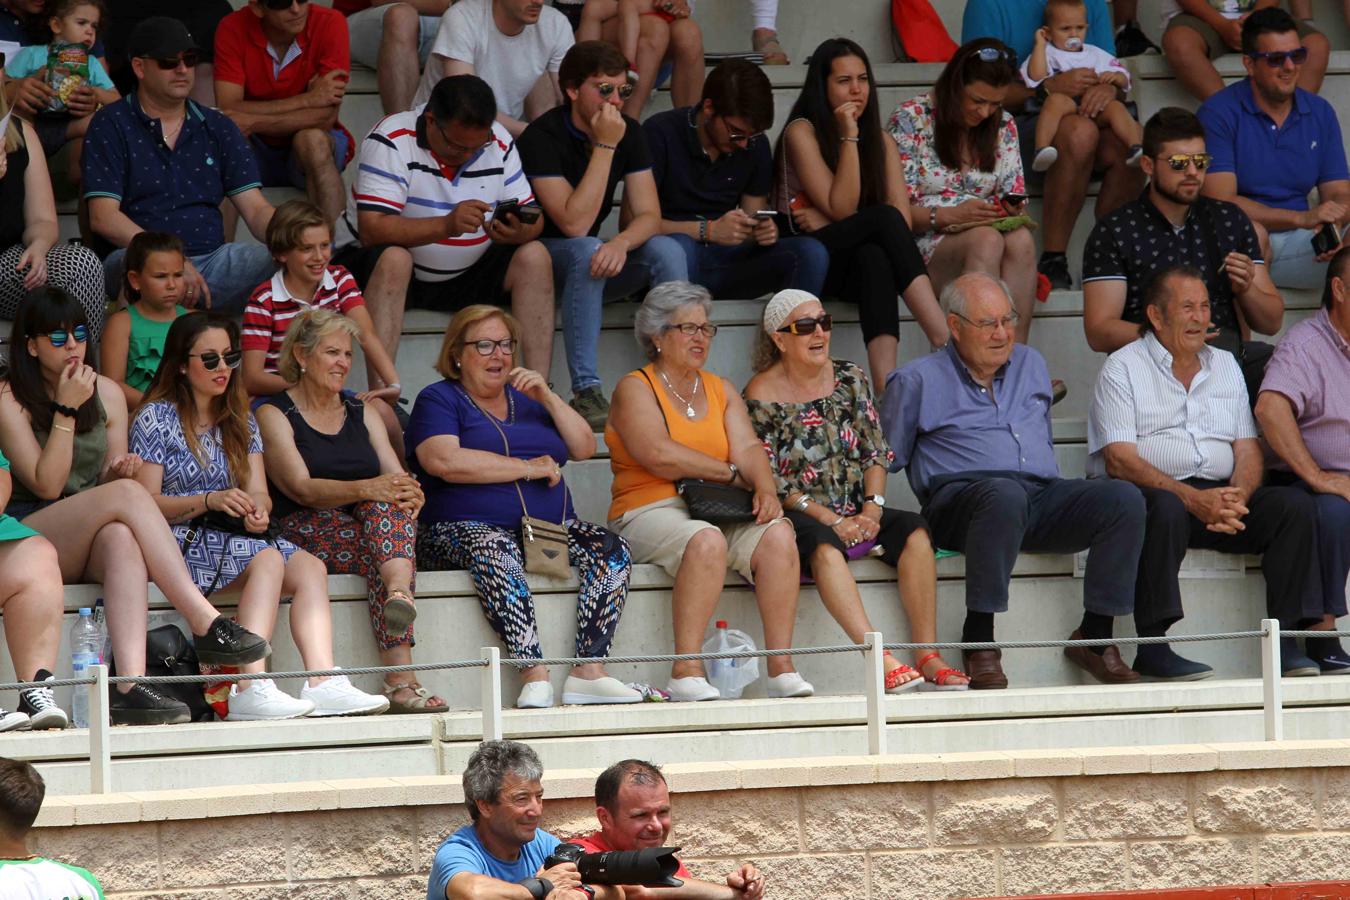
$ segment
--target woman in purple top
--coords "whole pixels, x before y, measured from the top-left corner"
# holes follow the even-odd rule
[[[569,562],[578,569],[579,583],[575,656],[597,661],[574,667],[564,686],[563,703],[628,703],[641,701],[641,695],[605,673],[601,661],[608,653],[626,598],[631,564],[627,544],[602,526],[578,520],[560,470],[567,459],[587,460],[596,450],[595,436],[586,421],[550,389],[541,374],[514,365],[520,327],[514,318],[495,307],[475,304],[456,313],[447,330],[435,369],[445,377],[418,394],[404,440],[415,472],[420,476],[427,500],[421,511],[417,553],[424,569],[459,568],[469,570],[486,616],[514,658],[542,659],[534,606],[525,574],[520,529],[522,514],[566,525],[569,537]],[[546,667],[536,665],[521,669],[523,684],[516,706],[542,709],[554,703]]]

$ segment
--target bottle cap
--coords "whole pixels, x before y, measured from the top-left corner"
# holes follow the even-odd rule
[[[726,620],[717,620],[715,623],[715,627],[718,629],[724,629],[728,628],[728,624]]]
[[[79,609],[79,615],[83,616],[87,616],[92,615],[92,610],[88,607],[83,607]]]

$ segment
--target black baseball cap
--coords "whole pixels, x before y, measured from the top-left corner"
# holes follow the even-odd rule
[[[127,46],[128,57],[146,57],[164,59],[172,58],[185,51],[198,49],[194,40],[184,24],[176,19],[165,16],[154,16],[141,21],[130,34]]]

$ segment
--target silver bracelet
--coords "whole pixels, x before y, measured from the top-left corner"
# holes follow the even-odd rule
[[[792,504],[792,508],[796,511],[801,512],[805,511],[810,502],[810,498],[805,494],[801,493],[796,501]]]
[[[939,232],[937,221],[937,207],[930,207],[929,218],[930,232],[935,234]]]
[[[836,518],[836,520],[830,523],[828,527],[833,528],[845,521],[845,517],[841,515]]]

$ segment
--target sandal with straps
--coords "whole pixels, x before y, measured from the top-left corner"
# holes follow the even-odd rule
[[[901,664],[885,674],[885,693],[894,695],[917,689],[924,683],[922,677],[901,681],[903,677],[909,674],[922,674],[906,664]]]
[[[763,65],[789,65],[789,59],[780,43],[776,32],[768,32],[769,36],[761,38],[757,34],[762,29],[756,29],[752,34],[752,50],[761,54]]]
[[[442,700],[438,703],[433,702],[433,695],[415,680],[393,684],[384,683],[383,692],[391,703],[387,713],[394,714],[438,713],[448,711],[448,704]],[[394,695],[406,688],[416,694],[415,699],[408,701],[398,701]]]
[[[384,619],[386,631],[391,635],[404,635],[417,616],[417,610],[413,602],[413,598],[407,592],[400,589],[393,589],[388,592],[384,610]]]
[[[923,675],[921,690],[926,692],[965,691],[969,689],[969,676],[965,673],[958,669],[947,667],[938,670],[933,676]],[[935,658],[940,658],[940,652],[933,651],[918,660],[917,665],[920,671],[927,662]],[[965,682],[952,682],[953,678],[965,678]]]

